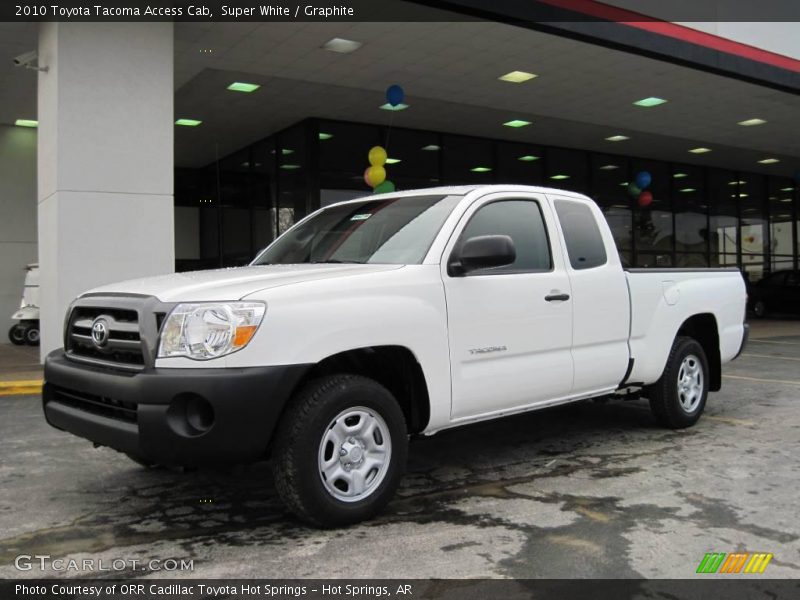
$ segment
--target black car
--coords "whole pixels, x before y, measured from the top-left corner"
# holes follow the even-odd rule
[[[800,313],[800,271],[794,270],[781,270],[768,275],[751,286],[749,292],[749,308],[759,317],[763,317],[770,313]]]

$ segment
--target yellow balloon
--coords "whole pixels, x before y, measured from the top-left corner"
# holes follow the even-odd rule
[[[383,166],[375,165],[369,167],[367,174],[367,178],[371,187],[375,187],[381,184],[386,178],[386,172]]]
[[[383,147],[379,146],[373,146],[369,151],[368,157],[369,161],[372,166],[380,166],[384,165],[387,159],[387,155],[386,151]]]

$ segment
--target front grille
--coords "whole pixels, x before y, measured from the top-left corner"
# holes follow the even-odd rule
[[[142,344],[138,314],[135,310],[117,308],[86,306],[76,306],[73,310],[68,324],[67,353],[70,358],[122,369],[137,370],[144,368],[145,364],[144,352]],[[100,346],[95,343],[92,336],[92,327],[99,319],[103,321],[108,331],[107,341]]]
[[[137,423],[137,407],[135,403],[121,401],[110,398],[54,386],[48,400],[53,401],[90,413],[101,416],[131,423]]]

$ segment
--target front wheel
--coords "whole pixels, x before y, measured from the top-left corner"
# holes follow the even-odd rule
[[[657,422],[662,426],[674,429],[690,427],[698,421],[704,409],[708,393],[709,372],[707,358],[701,345],[691,337],[677,337],[672,346],[665,369],[660,379],[649,388],[650,405]]]
[[[12,344],[17,345],[24,345],[26,337],[26,330],[22,325],[16,324],[9,329],[8,336]]]
[[[300,518],[316,526],[331,527],[347,525],[370,518],[382,509],[394,495],[404,471],[407,454],[408,439],[404,415],[393,395],[380,384],[367,378],[353,375],[336,375],[312,381],[293,399],[278,427],[272,459],[272,467],[277,491],[288,508]]]

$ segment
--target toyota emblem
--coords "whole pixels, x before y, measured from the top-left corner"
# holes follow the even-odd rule
[[[102,347],[107,343],[109,336],[109,331],[108,324],[105,318],[99,317],[92,322],[91,333],[91,337],[93,342],[98,348]]]

